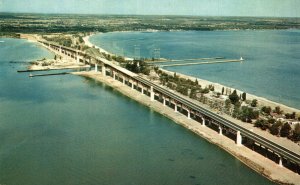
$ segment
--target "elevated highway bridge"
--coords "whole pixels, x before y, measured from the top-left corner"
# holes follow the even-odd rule
[[[222,116],[206,108],[197,101],[181,95],[144,78],[141,76],[131,72],[103,58],[99,57],[96,58],[89,56],[82,51],[57,45],[55,44],[43,41],[38,41],[46,47],[57,54],[72,58],[78,62],[88,63],[95,66],[95,71],[98,71],[101,67],[101,72],[103,76],[109,76],[116,80],[118,80],[124,84],[129,86],[133,89],[137,90],[143,94],[148,96],[153,101],[160,101],[163,105],[161,106],[169,106],[173,108],[175,112],[178,112],[178,108],[182,109],[181,113],[184,113],[187,117],[187,119],[194,119],[204,126],[212,124],[216,126],[220,135],[223,135],[223,130],[231,132],[235,137],[237,147],[242,146],[243,144],[243,140],[250,140],[254,143],[270,151],[278,157],[276,161],[281,166],[283,166],[283,160],[287,163],[293,163],[299,171],[300,161],[300,149],[298,148],[291,147],[282,143],[277,142],[270,137],[268,137],[262,134],[254,133],[252,129],[250,129],[242,124],[239,124],[232,120],[226,119]]]

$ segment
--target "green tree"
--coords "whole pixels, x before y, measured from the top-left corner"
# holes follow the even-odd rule
[[[238,97],[237,93],[235,89],[232,93],[232,94],[229,95],[229,100],[230,98],[231,103],[235,105],[236,104],[239,102],[239,95]]]
[[[293,129],[292,139],[297,142],[300,141],[300,124],[296,124],[294,130]]]
[[[282,114],[283,112],[279,106],[275,107],[275,109],[273,111],[273,112],[278,114]]]
[[[263,106],[261,109],[262,112],[268,115],[270,115],[271,111],[272,110],[270,106],[266,107],[267,106]]]
[[[290,135],[291,127],[289,123],[285,123],[282,127],[280,131],[280,136],[283,137],[288,137]]]
[[[254,126],[263,129],[261,130],[265,130],[269,128],[270,126],[270,125],[266,120],[262,119],[258,119],[254,124]],[[278,131],[279,133],[279,130]]]
[[[194,84],[197,85],[199,85],[198,80],[196,79]]]
[[[281,121],[277,121],[277,122],[273,124],[270,128],[270,132],[272,135],[276,135],[276,137],[279,133],[280,127],[282,126],[282,122]]]
[[[246,99],[246,93],[244,91],[242,94],[242,100],[245,101]]]
[[[83,38],[81,37],[83,36],[79,36],[79,42],[82,43],[84,42]]]
[[[286,113],[285,115],[286,119],[295,119],[296,117],[296,113],[294,111],[292,114]]]
[[[253,99],[251,103],[252,108],[253,107],[256,107],[257,105],[257,100],[255,99]]]
[[[225,102],[225,111],[228,115],[230,113],[231,105],[231,101],[228,99],[226,99]]]

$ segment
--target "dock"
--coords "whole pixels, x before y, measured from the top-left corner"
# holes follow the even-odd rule
[[[168,67],[177,66],[181,66],[196,65],[211,64],[224,63],[239,62],[243,61],[241,60],[237,60],[237,59],[235,60],[230,60],[216,61],[200,62],[184,63],[176,64],[172,64],[158,65],[161,67]]]
[[[53,68],[37,69],[31,69],[21,70],[17,70],[18,73],[29,72],[44,71],[59,70],[64,70],[79,69],[90,68],[90,66],[81,66],[79,67],[69,67]]]
[[[205,60],[214,60],[225,59],[225,57],[214,57],[210,58],[201,58],[185,59],[168,59],[155,61],[149,62],[146,63],[150,64],[160,63],[171,62],[179,62],[190,61]]]
[[[63,72],[61,73],[55,73],[41,74],[30,74],[29,77],[35,77],[50,76],[63,75],[72,74],[68,72]]]

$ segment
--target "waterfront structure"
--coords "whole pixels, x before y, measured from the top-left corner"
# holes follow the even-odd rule
[[[196,101],[173,92],[144,78],[121,67],[114,64],[106,59],[98,57],[99,58],[87,57],[85,53],[81,51],[57,45],[50,42],[38,41],[43,44],[49,49],[61,55],[64,55],[73,59],[79,62],[88,63],[95,66],[95,71],[98,72],[98,65],[101,66],[101,72],[103,76],[108,76],[123,83],[123,85],[127,85],[134,90],[136,90],[149,97],[151,101],[160,101],[164,106],[168,106],[174,109],[175,112],[179,112],[187,116],[187,119],[193,119],[199,121],[202,126],[208,125],[218,131],[220,135],[234,136],[237,147],[239,147],[246,143],[245,140],[249,143],[249,142],[266,150],[266,152],[270,152],[277,158],[275,159],[281,167],[285,165],[283,164],[293,163],[297,171],[299,170],[300,162],[300,154],[295,150],[287,146],[284,146],[271,140],[266,137],[253,132],[253,131],[221,116],[203,107]]]

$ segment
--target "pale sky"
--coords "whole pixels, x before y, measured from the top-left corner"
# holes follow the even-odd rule
[[[88,14],[122,14],[155,15],[193,15],[216,16],[265,16],[288,17],[300,17],[300,0],[0,0],[0,12],[13,12],[36,13],[65,13]]]

